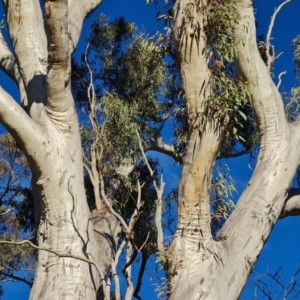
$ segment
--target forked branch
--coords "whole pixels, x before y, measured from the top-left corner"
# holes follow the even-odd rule
[[[272,31],[274,26],[277,15],[283,7],[285,5],[294,0],[286,0],[276,8],[271,18],[271,21],[268,30],[266,38],[266,47],[267,65],[268,68],[270,72],[270,69],[271,65],[276,58],[274,48],[271,55],[269,49],[271,47],[271,43],[270,43]]]

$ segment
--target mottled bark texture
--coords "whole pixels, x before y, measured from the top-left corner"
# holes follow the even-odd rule
[[[212,238],[210,227],[210,208],[209,197],[212,168],[217,154],[222,133],[222,128],[214,116],[203,110],[203,103],[209,96],[207,86],[210,74],[205,50],[206,44],[206,35],[204,30],[207,14],[206,7],[201,7],[202,1],[179,0],[175,2],[173,10],[173,29],[175,44],[187,106],[189,110],[189,136],[188,149],[182,161],[183,169],[180,180],[178,196],[178,223],[175,237],[168,254],[170,267],[169,271],[170,299],[174,300],[185,299],[225,299],[237,299],[277,219],[292,210],[286,203],[287,194],[299,163],[299,152],[294,150],[300,147],[300,128],[297,122],[293,124],[288,123],[285,116],[282,98],[272,80],[268,68],[262,60],[257,47],[255,22],[251,0],[237,1],[241,18],[235,34],[243,40],[235,62],[237,73],[251,89],[253,105],[261,136],[261,143],[259,155],[253,175],[233,212],[215,239]],[[199,121],[203,113],[208,114],[206,124]]]
[[[23,149],[33,173],[32,182],[35,205],[36,237],[38,246],[62,254],[67,253],[69,257],[58,256],[47,251],[39,250],[35,278],[30,297],[32,299],[94,299],[115,250],[115,241],[119,228],[115,218],[108,213],[95,211],[91,214],[88,207],[83,180],[83,171],[82,154],[78,120],[70,87],[71,55],[77,45],[83,22],[87,15],[99,5],[101,0],[96,1],[88,0],[84,1],[68,0],[45,1],[45,12],[44,17],[38,0],[12,0],[3,2],[5,9],[10,38],[14,49],[14,54],[10,51],[1,34],[0,41],[0,68],[16,81],[20,89],[22,105],[19,105],[0,87],[0,121],[12,135]],[[72,255],[88,259],[91,263],[70,257]]]

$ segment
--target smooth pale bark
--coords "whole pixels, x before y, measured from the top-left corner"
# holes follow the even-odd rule
[[[236,34],[242,38],[243,44],[236,58],[236,67],[239,75],[248,83],[252,92],[253,106],[261,135],[261,147],[256,168],[234,211],[226,222],[214,241],[210,235],[209,222],[209,202],[203,199],[209,198],[209,182],[203,179],[210,179],[213,164],[217,151],[217,135],[208,130],[198,138],[196,131],[190,128],[188,149],[183,160],[183,170],[179,187],[179,217],[177,230],[174,241],[169,252],[170,268],[170,281],[171,299],[225,299],[237,299],[275,223],[279,217],[285,204],[288,191],[299,163],[299,152],[294,150],[300,147],[300,129],[298,123],[292,124],[287,123],[281,97],[269,74],[268,70],[261,58],[257,48],[255,22],[251,0],[238,1],[241,18]],[[190,7],[196,8],[196,2],[192,6],[189,1],[176,1],[173,11],[175,43],[181,68],[181,75],[189,108],[198,107],[199,99],[199,90],[203,82],[208,81],[205,59],[201,59],[201,51],[197,52],[191,46],[191,36],[187,36],[187,32],[191,32],[191,27],[185,27],[182,17],[191,11]],[[198,49],[205,47],[205,38],[200,34]],[[186,59],[186,48],[196,55]],[[193,20],[199,21],[201,31],[201,9],[199,14]],[[190,110],[189,114],[194,121],[194,111]],[[181,32],[182,37],[177,37],[177,32]]]
[[[169,281],[171,289],[171,299],[194,299],[191,294],[194,289],[194,283],[190,285],[196,278],[198,285],[200,280],[191,269],[196,267],[198,269],[202,262],[211,255],[210,250],[212,246],[212,238],[210,226],[210,192],[212,171],[221,140],[223,128],[219,125],[224,123],[226,116],[214,114],[203,102],[211,96],[211,88],[208,83],[212,73],[208,66],[208,60],[206,50],[206,37],[203,29],[206,22],[206,15],[202,14],[197,2],[183,1],[175,1],[173,12],[173,32],[177,56],[180,66],[181,77],[188,111],[189,119],[188,141],[187,150],[182,160],[182,172],[178,192],[178,220],[176,233],[168,254],[169,265]],[[207,117],[203,122],[203,115]]]
[[[3,2],[5,8],[9,32],[14,50],[14,56],[9,50],[1,35],[0,40],[0,67],[19,84],[21,92],[23,84],[26,101],[22,102],[23,108],[16,103],[1,87],[0,92],[0,121],[12,135],[23,149],[33,173],[32,182],[35,205],[36,240],[39,247],[88,259],[97,265],[98,270],[90,263],[70,257],[61,257],[46,251],[39,251],[34,283],[30,295],[30,299],[94,299],[110,261],[114,254],[114,244],[119,228],[115,218],[105,211],[90,213],[87,203],[83,179],[82,153],[78,121],[70,88],[70,57],[78,42],[83,22],[86,16],[100,4],[101,0],[93,1],[45,1],[45,23],[42,14],[39,0],[13,0]]]

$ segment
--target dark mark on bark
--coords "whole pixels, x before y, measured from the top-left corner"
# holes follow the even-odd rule
[[[60,186],[64,183],[67,172],[67,170],[65,170],[60,178],[59,182],[59,186]]]

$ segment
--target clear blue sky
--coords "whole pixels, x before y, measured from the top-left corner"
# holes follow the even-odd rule
[[[297,229],[300,228],[300,217],[295,217],[278,221],[271,235],[266,244],[255,268],[254,273],[264,274],[267,270],[274,273],[281,265],[283,268],[287,282],[294,273],[300,260],[300,243],[299,234]],[[282,56],[275,62],[275,70],[277,74],[283,71],[287,71],[287,75],[282,78],[283,80],[281,87],[281,91],[289,91],[292,86],[296,84],[294,77],[294,68],[292,63],[291,42],[294,37],[300,33],[299,19],[300,7],[300,1],[295,1],[285,6],[279,14],[273,30],[272,41],[275,46],[278,53],[284,52]],[[153,33],[162,28],[162,24],[157,24],[155,21],[156,11],[153,5],[148,9],[143,0],[132,0],[124,1],[120,0],[110,1],[104,0],[103,4],[88,20],[85,25],[82,40],[89,35],[89,27],[95,15],[102,13],[110,16],[110,21],[121,15],[125,16],[127,20],[137,23],[140,29],[144,28],[148,32]],[[232,175],[236,182],[240,195],[246,185],[250,177],[252,172],[249,166],[249,156],[225,162],[231,167]],[[274,0],[264,0],[255,2],[257,10],[256,16],[259,24],[258,34],[266,34],[270,19],[275,7],[279,5],[282,1]],[[4,284],[5,289],[4,300],[13,299],[23,300],[28,298],[29,289],[22,283]],[[168,189],[178,181],[179,175],[179,168],[176,164],[171,163],[171,159],[162,157],[161,161],[163,166]],[[143,285],[142,299],[156,299],[154,292],[155,287],[147,280]],[[0,83],[7,90],[16,96],[16,87],[7,81],[2,73],[0,73]],[[253,288],[248,284],[245,289],[242,300],[252,299],[253,295]],[[82,52],[84,43],[80,43],[81,48],[77,49],[77,54]],[[3,10],[0,6],[0,15],[3,16]],[[254,163],[251,161],[250,166],[254,168]],[[276,75],[274,79],[277,84]]]

